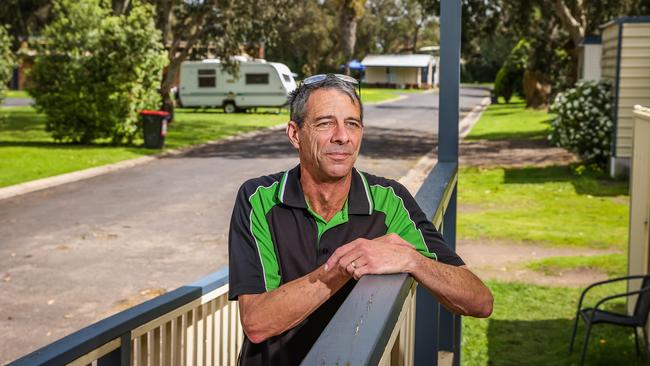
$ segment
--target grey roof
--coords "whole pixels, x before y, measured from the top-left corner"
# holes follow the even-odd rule
[[[401,55],[403,54],[395,55],[388,54],[386,55],[367,55],[362,61],[362,65],[367,66],[400,67],[426,67],[428,64],[436,62],[433,56],[425,54],[409,54]]]

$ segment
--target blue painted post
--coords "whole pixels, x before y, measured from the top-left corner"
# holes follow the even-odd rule
[[[442,162],[453,162],[458,163],[459,147],[459,102],[460,68],[461,14],[461,0],[441,0],[441,50],[440,71],[441,81],[439,107],[439,136],[438,159]],[[439,351],[454,352],[453,365],[460,365],[460,330],[461,324],[460,317],[455,315],[441,307],[439,318]],[[444,217],[444,226],[443,235],[448,245],[454,250],[456,246],[456,222],[457,196],[455,188]]]
[[[438,161],[458,163],[459,147],[459,107],[461,16],[461,0],[441,0],[440,29],[440,83],[439,104]],[[447,351],[454,352],[454,365],[460,365],[460,317],[455,316],[439,305],[427,291],[418,288],[416,314],[415,364],[419,366],[424,365],[437,365],[438,351]],[[443,220],[443,236],[451,248],[455,250],[456,226],[456,188],[453,193]],[[438,335],[431,335],[432,331]]]

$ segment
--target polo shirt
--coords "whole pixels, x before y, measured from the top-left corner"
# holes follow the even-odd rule
[[[274,290],[286,283],[311,273],[324,263],[337,248],[358,238],[373,239],[393,232],[413,245],[419,253],[434,260],[457,266],[465,264],[445,243],[441,235],[428,220],[406,188],[396,181],[376,176],[353,169],[350,191],[343,208],[327,221],[311,210],[305,198],[300,181],[300,165],[285,172],[252,179],[244,183],[239,190],[232,215],[229,236],[229,299],[233,301],[243,294],[258,294]],[[240,356],[240,365],[298,365],[306,355],[356,283],[352,278],[348,283],[297,326],[281,334],[258,344],[253,343],[245,336]],[[274,314],[269,314],[270,322]]]

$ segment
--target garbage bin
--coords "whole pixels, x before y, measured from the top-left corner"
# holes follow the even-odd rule
[[[144,138],[144,147],[147,148],[160,149],[164,146],[164,142],[167,131],[167,125],[170,117],[169,112],[153,110],[142,110],[140,113]]]

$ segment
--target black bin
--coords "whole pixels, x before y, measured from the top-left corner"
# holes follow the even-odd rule
[[[160,149],[164,146],[164,142],[167,131],[167,125],[169,121],[170,114],[164,111],[150,110],[144,110],[140,113],[144,138],[144,148]]]

